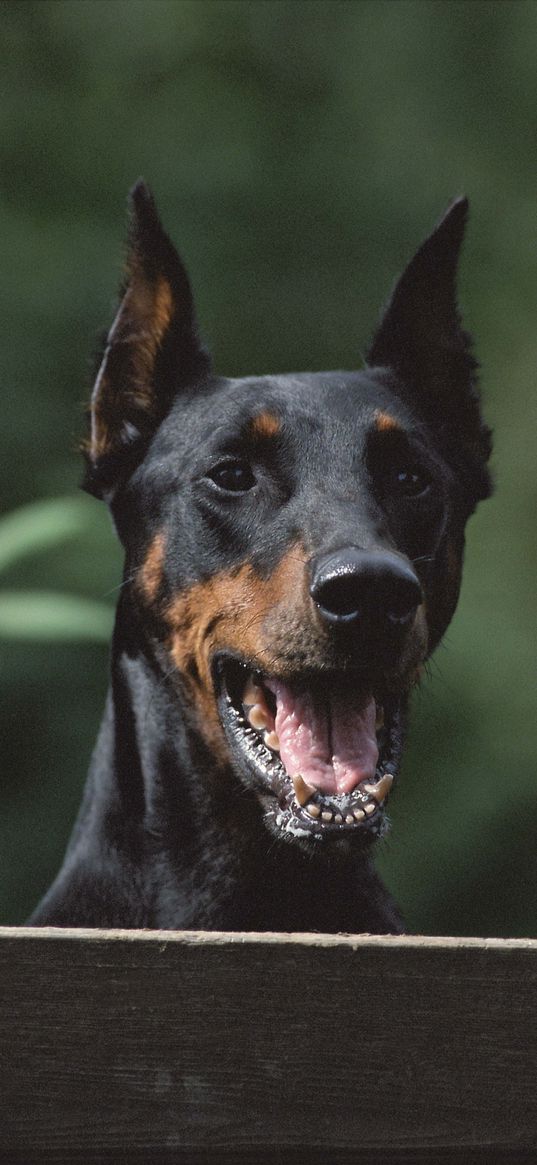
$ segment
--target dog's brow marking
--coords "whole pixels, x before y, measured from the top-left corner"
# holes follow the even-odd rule
[[[273,438],[279,434],[281,427],[279,418],[267,410],[252,418],[248,428],[249,436],[253,438]]]
[[[380,432],[399,430],[401,427],[398,421],[391,415],[381,410],[376,410],[374,416],[376,429]]]
[[[166,547],[165,531],[159,531],[151,543],[143,564],[138,573],[138,585],[146,601],[150,604],[155,603],[162,585],[163,577],[163,569]]]

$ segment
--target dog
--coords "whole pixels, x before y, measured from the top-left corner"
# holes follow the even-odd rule
[[[481,417],[476,362],[456,304],[456,270],[468,212],[466,198],[454,201],[398,279],[360,370],[222,378],[215,375],[199,333],[188,275],[160,221],[152,194],[142,180],[132,190],[127,267],[118,313],[108,335],[91,400],[85,488],[108,503],[126,558],[112,645],[110,690],[81,808],[62,869],[30,921],[34,925],[101,927],[401,933],[404,921],[372,865],[372,845],[387,829],[386,805],[400,768],[409,695],[451,620],[459,595],[466,520],[491,490],[488,462],[492,437]]]

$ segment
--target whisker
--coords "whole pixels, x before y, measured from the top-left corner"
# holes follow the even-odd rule
[[[118,584],[106,592],[102,593],[100,597],[104,599],[120,591],[124,587],[134,581],[136,576],[136,572],[134,572],[125,578]]]

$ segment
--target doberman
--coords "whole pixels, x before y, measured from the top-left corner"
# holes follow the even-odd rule
[[[460,585],[465,523],[479,500],[489,496],[490,431],[481,420],[476,362],[456,304],[456,271],[468,210],[466,198],[455,200],[397,281],[361,370],[216,378],[199,334],[188,276],[161,224],[150,190],[141,181],[133,189],[126,279],[92,394],[86,488],[108,502],[127,560],[112,645],[111,686],[83,802],[61,872],[30,920],[34,925],[401,933],[402,918],[372,866],[371,843],[386,831],[385,805],[400,766],[409,694],[453,615]]]

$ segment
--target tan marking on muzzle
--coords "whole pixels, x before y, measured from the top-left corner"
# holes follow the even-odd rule
[[[252,665],[269,674],[274,670],[274,656],[271,650],[271,637],[266,628],[267,617],[279,606],[299,608],[305,589],[306,570],[304,551],[296,545],[284,556],[269,579],[261,578],[249,563],[224,571],[177,594],[169,603],[164,612],[164,619],[169,629],[167,648],[174,663],[191,692],[199,717],[200,728],[215,750],[221,753],[224,739],[216,704],[211,668],[215,654],[220,650],[251,661]]]
[[[150,546],[143,563],[137,574],[137,586],[146,603],[153,606],[156,602],[163,585],[163,572],[166,548],[166,536],[164,531],[159,531],[155,536]]]

